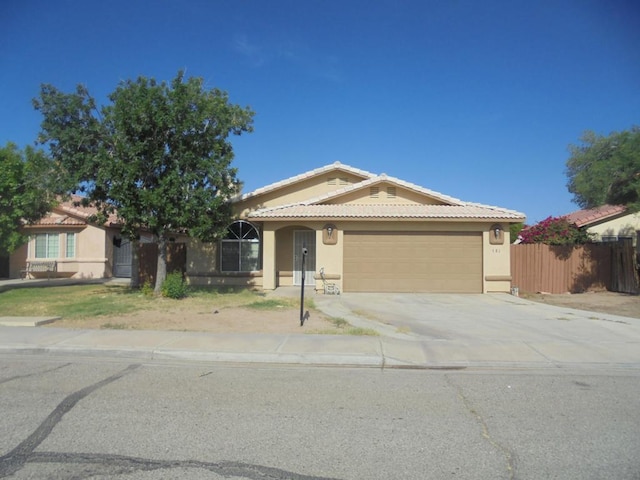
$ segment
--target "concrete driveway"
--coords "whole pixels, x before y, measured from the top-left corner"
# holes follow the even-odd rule
[[[327,314],[345,319],[355,326],[374,328],[381,334],[397,338],[429,340],[454,340],[458,342],[493,342],[497,341],[594,343],[605,345],[609,342],[617,344],[623,342],[637,345],[640,341],[640,319],[631,318],[546,305],[505,294],[393,294],[348,293],[338,296],[314,296],[317,306]]]

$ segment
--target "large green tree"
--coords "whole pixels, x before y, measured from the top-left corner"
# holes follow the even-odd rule
[[[581,138],[579,145],[570,145],[569,149],[571,155],[567,162],[568,189],[574,196],[574,201],[583,208],[590,208],[606,204],[616,204],[628,206],[632,210],[640,210],[640,127],[633,127],[629,130],[614,132],[607,136],[603,136],[587,130]]]
[[[25,224],[37,221],[50,211],[55,199],[51,186],[54,182],[54,166],[50,159],[40,150],[28,147],[22,152],[15,144],[9,143],[4,147],[0,147],[0,253],[10,253],[27,241],[20,228]]]
[[[159,246],[155,289],[158,293],[166,275],[166,246],[172,233],[183,232],[204,241],[214,240],[224,232],[231,218],[230,197],[238,192],[236,169],[231,167],[234,152],[228,136],[252,131],[253,113],[250,108],[231,104],[226,91],[205,88],[202,78],[185,78],[183,71],[168,83],[142,77],[121,82],[109,97],[110,103],[99,108],[85,87],[79,85],[74,93],[64,93],[50,85],[43,85],[34,105],[44,116],[38,141],[49,146],[52,157],[62,166],[67,176],[66,189],[84,191],[87,201],[96,205],[103,216],[116,212],[123,222],[123,233],[134,240],[142,229],[148,229],[154,234]]]

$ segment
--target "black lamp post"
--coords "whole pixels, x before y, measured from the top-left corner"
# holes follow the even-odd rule
[[[305,276],[305,261],[308,251],[306,247],[302,247],[302,257],[301,268],[302,278],[301,293],[300,316],[300,326],[303,326],[304,320],[304,298]]]

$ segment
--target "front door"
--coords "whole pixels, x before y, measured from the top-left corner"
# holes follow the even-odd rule
[[[132,244],[128,239],[122,238],[120,241],[119,245],[114,245],[114,250],[113,277],[131,278],[132,251]]]
[[[294,231],[294,264],[293,273],[294,285],[302,285],[302,264],[303,248],[306,248],[308,252],[305,259],[305,285],[315,285],[315,279],[314,279],[316,263],[316,242],[315,240],[316,232],[311,230],[302,230],[298,231]]]

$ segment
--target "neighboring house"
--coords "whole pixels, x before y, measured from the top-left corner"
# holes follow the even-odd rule
[[[626,207],[618,205],[604,205],[596,208],[576,211],[564,216],[570,222],[592,234],[595,241],[615,241],[621,238],[632,238],[636,245],[637,233],[640,229],[640,213],[628,213]]]
[[[305,284],[322,291],[321,269],[326,278],[344,292],[509,292],[511,287],[509,233],[509,224],[524,222],[525,214],[501,208],[465,202],[383,174],[377,175],[337,162],[255,190],[233,200],[239,220],[230,226],[228,236],[219,243],[205,243],[189,240],[187,251],[187,278],[192,285],[245,285],[271,290],[281,286],[302,285],[303,247],[308,251],[305,260]]]
[[[51,276],[81,278],[102,278],[116,276],[131,277],[131,246],[127,239],[121,239],[120,230],[115,217],[110,217],[105,225],[98,225],[88,222],[89,217],[96,212],[96,208],[88,207],[74,206],[74,202],[80,201],[82,197],[74,196],[70,200],[60,203],[46,216],[34,224],[25,225],[24,231],[29,237],[29,241],[10,256],[9,274],[11,278],[18,278],[25,275],[31,278]],[[27,265],[40,262],[56,262],[56,272],[27,272]]]

